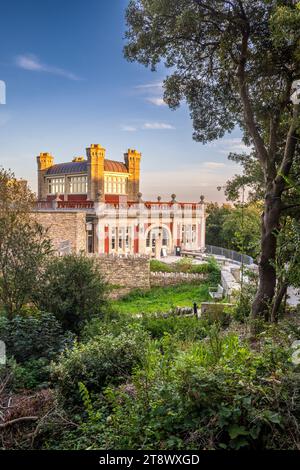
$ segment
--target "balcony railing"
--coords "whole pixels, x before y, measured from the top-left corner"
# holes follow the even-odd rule
[[[60,210],[64,209],[66,210],[70,209],[83,210],[90,210],[94,208],[94,202],[92,201],[59,201],[53,200],[51,201],[37,201],[35,205],[35,209],[38,210]]]

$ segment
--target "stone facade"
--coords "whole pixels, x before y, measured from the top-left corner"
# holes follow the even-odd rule
[[[86,214],[83,212],[71,212],[65,211],[55,211],[51,212],[47,211],[43,212],[42,211],[33,213],[33,218],[46,229],[48,229],[48,234],[53,244],[54,249],[61,254],[74,252],[75,253],[86,252]]]
[[[117,286],[128,289],[128,291],[132,289],[150,289],[150,262],[149,257],[145,256],[132,256],[134,255],[126,256],[102,255],[92,255],[98,261],[100,269],[104,276],[107,282],[113,286]]]

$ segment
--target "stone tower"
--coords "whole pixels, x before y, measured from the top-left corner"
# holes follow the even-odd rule
[[[101,193],[103,199],[104,197],[104,162],[106,149],[99,144],[91,144],[91,146],[86,149],[88,163],[87,167],[88,177],[88,200],[96,200],[97,194]]]
[[[41,200],[45,200],[47,197],[47,186],[45,180],[45,174],[48,169],[53,166],[54,162],[54,158],[50,153],[44,152],[46,153],[41,153],[39,154],[41,155],[37,156],[38,174],[38,199]]]
[[[134,201],[138,201],[138,194],[140,190],[140,167],[141,153],[133,149],[128,149],[128,152],[124,154],[124,160],[129,172],[128,185],[128,200]]]

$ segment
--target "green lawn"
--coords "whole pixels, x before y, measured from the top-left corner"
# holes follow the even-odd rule
[[[121,313],[129,313],[133,314],[142,313],[167,312],[172,308],[177,306],[184,307],[192,307],[195,301],[198,305],[202,302],[209,300],[208,284],[181,284],[177,286],[159,287],[154,287],[148,292],[135,291],[120,300],[112,302],[114,308]]]

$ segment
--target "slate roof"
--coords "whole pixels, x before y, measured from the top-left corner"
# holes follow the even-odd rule
[[[72,162],[57,164],[54,165],[47,170],[46,175],[55,175],[70,174],[83,173],[87,173],[87,160],[77,162]],[[128,173],[128,170],[125,164],[121,162],[105,159],[104,162],[104,171],[111,172]]]

